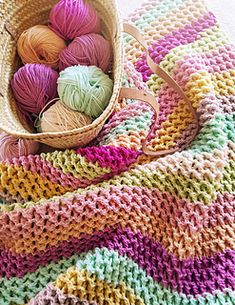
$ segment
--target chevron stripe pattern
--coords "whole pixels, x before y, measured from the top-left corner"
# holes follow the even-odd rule
[[[187,106],[174,90],[162,82],[147,66],[145,54],[136,41],[127,34],[123,36],[126,51],[125,72],[123,78],[123,86],[149,90],[157,95],[160,108],[159,124],[150,136],[149,147],[154,151],[178,147],[179,152],[160,158],[145,156],[141,149],[153,120],[153,112],[147,104],[133,100],[122,100],[94,143],[88,147],[21,157],[0,164],[0,195],[2,199],[0,206],[0,305],[169,305],[235,305],[235,83],[235,48],[220,29],[215,17],[200,0],[149,0],[146,4],[134,12],[128,20],[140,29],[148,43],[151,57],[179,83],[197,111],[201,129],[190,146],[180,151],[196,126]]]

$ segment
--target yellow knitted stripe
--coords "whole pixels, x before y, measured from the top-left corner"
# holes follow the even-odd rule
[[[182,160],[179,161],[184,164],[184,170],[176,175],[174,171],[171,170],[173,164],[175,165],[178,161],[178,159],[169,161],[169,166],[166,173],[162,172],[161,167],[166,168],[166,166],[158,163],[152,163],[153,168],[147,168],[143,166],[139,166],[135,169],[133,169],[107,181],[102,182],[96,185],[91,185],[84,189],[79,189],[71,193],[69,192],[64,194],[63,198],[71,198],[76,195],[80,195],[85,196],[88,191],[96,193],[100,193],[100,188],[109,190],[112,185],[121,188],[125,185],[130,187],[135,186],[151,188],[156,188],[163,192],[168,192],[180,198],[186,198],[194,202],[201,200],[203,202],[210,203],[215,196],[215,190],[217,190],[220,177],[214,169],[218,169],[223,176],[223,163],[218,163],[216,156],[211,156],[205,155],[205,162],[210,159],[211,170],[212,176],[207,176],[205,172],[208,169],[208,165],[205,166],[205,171],[203,165],[201,171],[202,176],[194,174],[190,170],[192,167],[191,163],[197,164],[203,161],[199,158],[198,160],[194,159],[190,160],[186,157],[182,156]],[[19,203],[9,204],[0,204],[0,211],[7,212],[31,207],[37,205],[44,205],[48,203],[44,198],[36,203],[32,201],[23,204]],[[52,202],[58,202],[60,198],[54,198]],[[139,179],[140,175],[144,175],[143,179]],[[189,192],[189,188],[193,187],[193,191]],[[205,191],[205,184],[209,186]],[[166,161],[169,159],[164,158],[162,162]],[[148,171],[147,177],[145,177],[146,171]],[[145,163],[144,158],[141,163]],[[165,180],[165,184],[161,182]],[[177,188],[177,196],[175,191]],[[184,189],[187,185],[187,190]]]
[[[179,106],[174,109],[174,112],[169,115],[166,121],[162,123],[161,128],[160,130],[156,132],[156,137],[152,140],[150,145],[152,146],[153,150],[164,149],[168,149],[174,146],[175,145],[175,141],[182,136],[182,132],[186,129],[189,124],[193,123],[193,118],[187,107],[186,103],[184,101],[180,101],[178,105]]]
[[[42,178],[39,174],[24,170],[21,166],[19,167],[14,165],[4,164],[0,163],[0,193],[5,193],[14,198],[18,198],[27,201],[31,200],[36,202],[42,198],[48,199],[56,195],[61,195],[73,190],[69,187],[64,187],[59,184],[55,184],[46,178]]]
[[[208,72],[204,71],[200,71],[191,75],[187,84],[185,88],[186,90],[185,92],[192,103],[194,107],[197,107],[200,101],[205,98],[208,93],[212,92],[216,95],[235,95],[235,70],[230,69],[221,73],[215,72],[213,75]]]
[[[235,70],[229,69],[231,70],[224,71],[221,73],[215,72],[211,77],[212,82],[213,80],[214,88],[215,92],[222,96],[229,95],[234,95],[235,93]]]
[[[97,279],[95,275],[88,272],[84,270],[78,271],[74,266],[68,269],[67,274],[63,274],[58,277],[54,284],[55,287],[60,289],[65,295],[72,295],[76,297],[80,300],[87,300],[89,303],[94,302],[97,304],[106,304],[113,305],[117,304],[130,305],[144,305],[143,300],[139,297],[134,295],[134,291],[126,286],[124,283],[121,284],[116,287],[113,285]]]
[[[180,101],[178,105],[174,110],[174,112],[169,115],[166,121],[162,123],[160,130],[156,131],[156,137],[149,144],[153,150],[165,149],[169,149],[175,145],[175,140],[181,137],[182,133],[186,129],[189,124],[193,123],[193,118],[189,111],[187,106],[184,101]],[[141,130],[140,132],[131,131],[127,134],[119,135],[109,142],[109,145],[114,146],[120,146],[137,150],[141,149],[144,140],[145,140],[148,131]]]
[[[212,82],[212,76],[209,72],[203,71],[199,71],[199,72],[192,74],[189,79],[186,86],[185,87],[185,92],[187,96],[190,100],[193,106],[197,107],[200,101],[207,96],[209,92],[214,93],[214,86]]]
[[[111,168],[104,168],[100,166],[99,166],[98,162],[94,163],[90,162],[87,161],[86,157],[84,157],[72,150],[66,150],[64,151],[56,151],[52,153],[46,154],[41,154],[40,157],[51,163],[54,167],[59,169],[66,173],[72,174],[74,177],[79,178],[86,178],[92,180],[92,179],[105,174],[111,172]]]
[[[229,70],[221,73],[215,72],[212,76],[209,72],[201,71],[190,76],[190,78],[185,88],[185,92],[195,108],[197,108],[201,100],[206,97],[208,93],[212,92],[218,95],[235,95],[235,70]],[[174,112],[169,115],[167,119],[162,125],[160,130],[156,133],[156,137],[152,140],[150,145],[152,146],[153,150],[162,149],[169,149],[175,145],[175,140],[181,137],[182,132],[187,128],[187,126],[193,122],[193,118],[190,114],[187,106],[184,101],[180,101],[179,106],[175,108]]]

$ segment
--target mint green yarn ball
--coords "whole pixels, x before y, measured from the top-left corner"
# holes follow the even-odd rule
[[[112,94],[113,88],[113,81],[99,68],[95,66],[83,66],[79,65],[75,66],[69,67],[62,71],[57,81],[58,87],[58,94],[60,99],[63,104],[72,109],[84,113],[92,118],[96,118],[101,115],[104,110],[108,104]]]

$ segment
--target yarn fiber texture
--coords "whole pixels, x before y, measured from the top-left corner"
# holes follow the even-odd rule
[[[37,152],[39,148],[39,144],[36,142],[24,139],[18,139],[13,136],[5,134],[6,133],[0,133],[0,162],[8,160],[22,156],[26,156],[37,153]]]
[[[30,63],[45,64],[53,68],[57,69],[59,64],[59,55],[62,50],[66,47],[65,41],[45,25],[36,25],[24,31],[20,36],[17,43],[17,50],[20,57],[24,63]]]
[[[0,194],[6,203],[0,204],[0,305],[7,305],[72,305],[161,305],[235,305],[235,222],[235,88],[235,50],[212,14],[207,9],[201,0],[174,0],[150,1],[128,17],[146,36],[152,58],[179,83],[197,111],[200,127],[198,135],[187,149],[161,158],[153,158],[142,153],[142,144],[153,122],[153,112],[148,105],[140,101],[127,99],[117,102],[115,110],[96,139],[96,143],[87,147],[18,158],[0,165]],[[149,140],[149,146],[154,152],[160,149],[181,148],[194,131],[195,124],[187,105],[174,90],[162,82],[160,78],[153,74],[146,64],[145,54],[133,38],[127,36],[123,39],[128,60],[124,65],[122,86],[149,90],[157,95],[160,108],[158,125]]]
[[[11,87],[13,91],[15,97],[17,101],[17,104],[21,110],[25,114],[39,114],[43,107],[52,99],[56,97],[57,93],[57,83],[58,73],[50,67],[40,64],[27,64],[22,67],[15,73],[11,82]]]
[[[40,132],[57,132],[71,130],[83,127],[89,125],[92,121],[92,119],[88,116],[84,114],[77,111],[74,111],[65,106],[59,101],[58,101],[43,113],[39,123],[40,128],[39,129]]]
[[[113,85],[113,81],[109,77],[109,76],[103,73],[102,70],[94,66],[89,67],[79,65],[81,66],[75,66],[69,67],[60,73],[57,83],[58,85],[57,89],[61,102],[70,108],[77,111],[82,112],[91,117],[96,118],[101,115],[104,110],[108,104],[112,94]]]
[[[67,67],[76,65],[80,65],[91,66],[93,65],[98,67],[105,72],[109,72],[108,71],[111,67],[112,55],[112,51],[110,42],[100,35],[98,34],[93,33],[84,35],[77,37],[70,43],[68,47],[63,50],[60,54],[60,61],[59,66],[60,70],[64,70]]]
[[[52,9],[49,16],[49,26],[53,31],[66,40],[71,40],[77,37],[85,34],[94,33],[100,33],[100,20],[94,8],[89,4],[82,0],[60,0]]]

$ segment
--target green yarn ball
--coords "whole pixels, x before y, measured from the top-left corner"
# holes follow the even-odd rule
[[[101,115],[104,110],[108,104],[112,94],[113,88],[113,82],[101,69],[94,66],[83,66],[79,65],[69,67],[62,71],[57,81],[59,98],[63,104],[72,109],[86,114],[92,118],[96,118]]]

